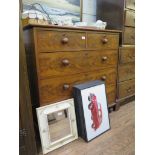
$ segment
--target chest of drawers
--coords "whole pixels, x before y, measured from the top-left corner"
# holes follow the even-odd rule
[[[35,107],[47,105],[55,102],[67,99],[72,97],[72,89],[73,85],[82,83],[87,81],[96,80],[104,80],[106,83],[106,88],[108,100],[108,105],[110,106],[115,104],[116,98],[117,69],[118,57],[119,39],[119,35],[120,31],[100,30],[87,29],[79,28],[73,28],[53,26],[46,26],[30,25],[24,28],[24,34],[28,69],[32,102]]]
[[[116,0],[118,1],[110,0],[98,0],[97,5],[97,10],[104,10],[102,11],[97,11],[97,18],[103,20],[107,22],[107,27],[110,29],[115,29],[122,30],[120,41],[119,55],[118,66],[117,88],[117,102],[120,103],[124,103],[130,101],[130,99],[134,99],[134,88],[135,68],[135,0]]]

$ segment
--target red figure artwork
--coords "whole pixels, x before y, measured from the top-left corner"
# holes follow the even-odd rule
[[[90,94],[88,97],[89,102],[90,102],[88,106],[89,110],[91,110],[91,118],[93,122],[92,127],[95,131],[99,128],[102,122],[102,111],[101,104],[97,102],[97,98],[96,98],[95,94],[91,93]]]

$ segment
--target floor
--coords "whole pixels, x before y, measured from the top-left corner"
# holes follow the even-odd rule
[[[134,102],[131,102],[127,104],[120,107],[119,111],[118,111],[110,113],[110,116],[111,130],[100,136],[88,143],[87,143],[83,140],[80,137],[79,139],[60,148],[54,151],[47,154],[48,155],[134,155],[135,153],[135,113]],[[43,154],[38,154],[41,155]]]

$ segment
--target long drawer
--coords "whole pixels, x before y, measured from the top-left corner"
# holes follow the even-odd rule
[[[123,43],[126,44],[131,44],[129,45],[135,44],[135,28],[131,27],[126,27],[125,26],[124,31],[123,35],[124,33],[123,39]]]
[[[47,104],[51,102],[54,102],[70,98],[71,96],[72,98],[72,89],[73,85],[82,83],[88,81],[105,79],[101,77],[106,74],[105,73],[105,72],[101,70],[97,72],[93,72],[82,74],[78,74],[74,76],[69,76],[69,75],[64,77],[54,78],[42,80],[40,80],[40,86],[39,90],[40,94],[40,102],[41,106]],[[108,69],[112,71],[111,72],[113,76],[110,75],[110,71],[109,73],[105,81],[106,81],[106,83],[107,93],[109,94],[108,97],[109,104],[115,101],[116,89],[116,75],[112,69]]]
[[[65,31],[60,31],[42,30],[38,30],[36,34],[37,34],[37,48],[39,52],[49,52],[60,51],[77,50],[85,49],[86,47],[86,34],[85,32],[81,32]]]
[[[130,10],[126,10],[125,13],[125,26],[133,26],[134,28],[135,24],[135,12]]]
[[[123,63],[121,64],[125,63],[128,63],[136,61],[135,60],[135,46],[126,46],[124,47],[120,47],[119,50],[119,63]]]
[[[79,73],[92,71],[97,70],[98,70],[109,67],[114,66],[116,67],[117,64],[118,54],[117,50],[106,50],[104,51],[89,51],[71,52],[66,52],[62,53],[58,52],[54,53],[43,53],[39,55],[39,74],[41,79],[58,76],[66,76]]]
[[[135,80],[127,80],[129,81],[122,82],[118,84],[118,95],[119,99],[124,98],[129,96],[134,95],[135,91]]]
[[[119,36],[118,34],[114,34],[100,33],[88,33],[87,36],[87,48],[90,49],[118,49],[119,43]]]
[[[131,79],[135,78],[135,64],[133,63],[130,63],[128,64],[119,65],[118,68],[118,78],[119,82]]]

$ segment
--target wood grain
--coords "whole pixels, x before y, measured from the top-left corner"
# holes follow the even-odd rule
[[[134,28],[135,24],[135,12],[130,10],[126,10],[125,13],[125,26],[133,26]]]
[[[125,27],[124,30],[123,39],[123,43],[126,44],[132,45],[135,44],[135,28],[131,27]]]
[[[19,48],[19,87],[19,151],[20,155],[36,155],[37,153],[36,142],[34,128],[34,123],[32,111],[31,99],[29,87],[28,75],[26,61],[26,57],[24,45],[23,34],[21,19],[19,19],[19,37],[20,41]],[[20,14],[21,16],[21,11]]]
[[[135,62],[135,46],[131,45],[131,46],[120,47],[119,50],[119,60],[120,64],[126,63]]]
[[[114,34],[100,33],[88,33],[87,36],[87,45],[88,49],[117,49],[119,44],[119,36]],[[105,44],[104,39],[107,39],[107,41]]]
[[[33,26],[25,28],[25,43],[27,56],[27,60],[29,75],[31,93],[32,93],[33,104],[37,104],[35,106],[40,106],[70,98],[72,93],[72,86],[75,84],[98,79],[105,80],[107,85],[108,90],[110,95],[108,100],[110,104],[116,100],[116,83],[118,54],[119,36],[119,31],[102,31],[80,29],[59,28],[47,26]],[[96,44],[97,45],[93,44],[95,39]]]
[[[121,63],[118,67],[118,81],[121,82],[126,80],[133,79],[135,76],[135,64],[133,63],[126,63],[128,64],[123,64],[122,66]]]
[[[86,33],[84,32],[78,32],[62,31],[64,30],[60,31],[54,30],[50,31],[46,30],[38,30],[37,33],[37,47],[39,52],[45,52],[62,51],[71,50],[75,49],[78,50],[85,49],[86,47]],[[63,42],[63,40],[64,38],[66,38],[69,40],[65,42]]]
[[[54,102],[59,101],[66,99],[68,99],[72,97],[72,87],[76,84],[84,83],[84,82],[96,80],[100,80],[105,73],[107,74],[107,72],[101,71],[100,69],[100,71],[92,73],[78,74],[72,76],[68,76],[52,78],[43,80],[40,81],[40,105],[42,106],[48,104],[50,104]],[[114,102],[115,102],[116,90],[116,74],[112,73],[114,71],[110,71],[109,74],[109,79],[107,75],[107,77],[106,81],[108,82],[107,87],[108,99],[109,103]],[[113,74],[110,74],[111,73]]]
[[[115,67],[117,64],[118,54],[117,50],[106,50],[102,51],[91,51],[83,52],[85,51],[79,52],[66,52],[58,53],[60,52],[52,53],[39,54],[39,74],[41,78],[53,77],[58,76],[70,75],[79,73],[97,70],[102,69],[109,67]],[[66,65],[65,61],[69,62]],[[106,58],[106,60],[103,59]]]
[[[134,155],[135,153],[135,117],[134,106],[134,102],[130,102],[130,103],[123,106],[121,106],[120,110],[116,112],[110,113],[110,118],[111,128],[112,129],[107,132],[88,143],[84,142],[81,138],[58,149],[54,151],[47,154],[48,155]],[[42,155],[41,150],[39,155]]]
[[[123,82],[119,83],[118,88],[118,97],[119,99],[124,98],[128,96],[130,96],[134,94],[135,92],[135,80],[133,79],[131,80],[130,80]]]
[[[119,51],[118,71],[118,83],[117,87],[119,87],[119,82],[121,81],[125,81],[136,78],[135,77],[135,68],[134,70],[135,54],[134,47],[133,47],[135,43],[135,0],[97,0],[97,18],[98,20],[102,20],[107,22],[107,28],[112,29],[122,30],[122,35],[120,35],[120,45],[121,47]],[[119,109],[119,105],[120,105],[119,101],[117,98],[117,103],[115,109]],[[128,96],[129,99],[132,96]],[[128,46],[129,47],[124,47],[124,46]]]

